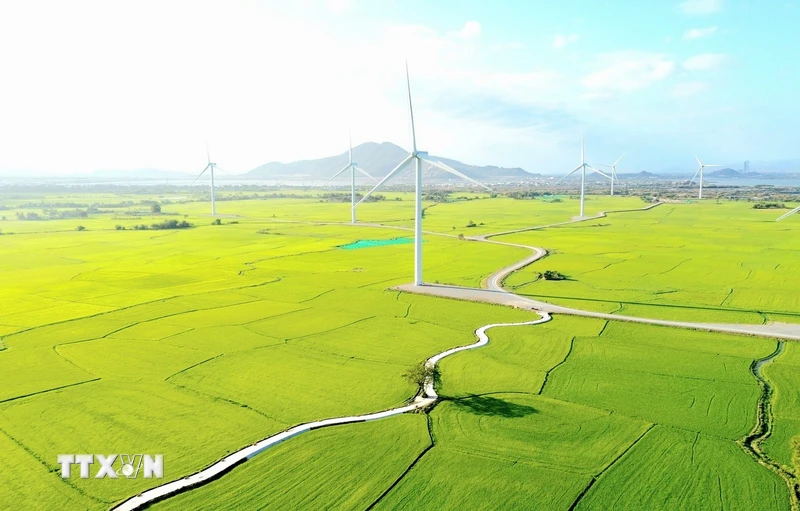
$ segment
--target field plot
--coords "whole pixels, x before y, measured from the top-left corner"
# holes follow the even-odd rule
[[[153,510],[275,509],[365,509],[389,487],[430,443],[425,415],[403,415],[377,422],[348,425],[312,431],[263,453],[243,465],[221,479],[206,486],[155,505]]]
[[[442,393],[446,400],[431,412],[435,445],[378,505],[382,509],[455,509],[540,508],[567,509],[577,503],[579,509],[638,509],[640,502],[653,509],[746,509],[766,498],[766,509],[788,509],[789,502],[785,484],[779,477],[753,461],[735,442],[753,427],[759,389],[749,370],[751,361],[775,350],[772,341],[580,318],[557,316],[551,322],[531,327],[506,327],[489,330],[490,344],[480,350],[460,353],[441,362]],[[748,478],[744,492],[737,482],[740,477]]]
[[[764,443],[764,449],[771,458],[785,466],[796,475],[800,475],[800,466],[796,463],[800,456],[800,343],[785,343],[784,352],[771,362],[763,367],[762,374],[772,383],[774,391],[773,404],[773,417],[774,421],[772,434]],[[797,446],[792,448],[795,441]]]
[[[194,227],[170,231],[118,229],[159,221],[138,198],[106,196],[44,198],[42,203],[104,203],[108,212],[78,219],[11,220],[2,225],[0,346],[0,451],[5,454],[0,475],[12,481],[0,491],[0,508],[104,509],[161,481],[60,479],[57,453],[163,452],[167,480],[185,476],[248,444],[302,422],[387,409],[410,400],[418,389],[403,374],[437,352],[474,342],[474,329],[489,323],[530,321],[532,312],[397,292],[390,287],[409,281],[413,273],[411,244],[339,248],[360,240],[386,240],[409,235],[402,229],[328,224],[348,221],[348,204],[323,202],[309,191],[310,198],[220,200],[217,210],[232,215],[213,226],[206,203],[160,199],[166,216],[189,220]],[[154,506],[179,509],[258,508],[495,509],[500,508],[631,509],[639,502],[665,509],[786,508],[789,500],[782,480],[744,454],[735,442],[753,428],[759,391],[749,365],[775,349],[775,341],[556,315],[548,324],[490,329],[490,345],[442,360],[440,390],[443,400],[428,413],[313,431],[268,450],[214,483]],[[772,318],[800,318],[789,284],[798,271],[796,222],[775,227],[743,204],[663,205],[649,212],[626,213],[581,224],[497,238],[553,248],[551,256],[508,279],[523,292],[578,307],[686,319],[757,322]],[[577,212],[577,201],[491,199],[479,194],[477,199],[426,203],[425,228],[452,236],[425,235],[425,281],[477,287],[487,275],[530,254],[525,249],[461,240],[456,237],[565,221]],[[783,464],[792,464],[791,440],[798,435],[797,350],[791,346],[763,371],[775,385],[775,426],[764,449]],[[362,205],[359,219],[409,228],[414,214],[410,194],[386,194],[387,200]],[[590,197],[588,212],[641,207],[639,198]],[[575,280],[545,283],[535,278],[541,269],[559,270]],[[23,198],[13,200],[10,213],[33,211]],[[686,225],[708,234],[691,238]]]
[[[747,203],[725,202],[717,203],[705,202],[692,204],[663,204],[649,211],[626,213],[566,226],[499,237],[496,240],[546,247],[550,252],[550,256],[509,277],[506,284],[519,293],[534,296],[542,300],[588,310],[688,321],[759,323],[772,319],[796,322],[800,317],[800,295],[789,292],[796,275],[800,274],[800,260],[796,256],[800,248],[800,222],[774,222],[774,212],[754,209]],[[568,280],[550,281],[540,279],[539,274],[547,269],[558,271],[567,276]]]
[[[656,426],[641,439],[626,455],[598,480],[579,503],[577,510],[607,509],[612,510],[655,509],[666,510],[709,509],[739,509],[786,510],[790,509],[786,485],[777,475],[753,462],[736,444],[697,433]]]
[[[24,487],[41,487],[38,501],[57,507],[101,509],[157,483],[152,480],[61,480],[56,471],[56,454],[67,452],[163,452],[167,478],[175,478],[202,468],[225,454],[299,422],[384,409],[411,399],[416,390],[401,374],[430,355],[469,340],[475,327],[495,320],[518,321],[530,318],[528,313],[489,306],[402,295],[386,288],[410,279],[410,247],[401,245],[345,250],[336,247],[358,240],[396,237],[393,230],[345,226],[319,226],[245,219],[237,225],[208,225],[172,232],[115,230],[111,224],[100,230],[21,233],[3,237],[5,261],[2,271],[4,308],[0,322],[4,326],[0,364],[8,380],[0,393],[0,436],[16,459],[6,464],[15,470],[15,488],[0,492],[0,508],[18,503]],[[458,284],[476,284],[500,262],[507,265],[524,251],[441,238],[426,240],[431,277]],[[33,222],[41,228],[71,221]],[[460,251],[467,255],[456,265],[448,265]]]

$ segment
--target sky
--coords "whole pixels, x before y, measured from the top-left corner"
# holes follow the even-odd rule
[[[618,172],[695,169],[694,151],[707,163],[741,164],[745,161],[800,158],[800,145],[794,124],[799,115],[800,0],[665,0],[633,1],[463,0],[125,1],[29,1],[0,3],[0,173],[17,176],[82,173],[106,169],[157,169],[194,173],[206,166],[206,143],[219,167],[234,175],[268,162],[318,158],[347,151],[349,130],[354,143],[389,141],[410,149],[404,61],[408,59],[419,149],[472,164],[517,167],[539,173],[564,173],[580,163],[580,132],[585,132],[587,162],[607,165],[626,152]]]

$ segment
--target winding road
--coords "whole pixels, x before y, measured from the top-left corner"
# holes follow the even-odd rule
[[[749,335],[788,340],[800,340],[800,325],[777,323],[765,325],[723,324],[701,323],[661,320],[586,311],[559,306],[516,295],[502,288],[503,281],[512,273],[525,267],[547,255],[546,250],[538,247],[492,240],[492,237],[562,225],[605,217],[606,213],[602,212],[595,216],[575,219],[565,222],[465,238],[470,241],[496,244],[531,250],[532,255],[497,271],[485,279],[481,288],[426,284],[422,286],[402,285],[394,288],[406,292],[510,306],[530,310],[538,314],[541,318],[526,322],[488,324],[475,330],[477,341],[472,344],[450,349],[431,357],[424,363],[429,374],[421,391],[410,404],[370,414],[332,418],[301,424],[238,450],[196,473],[147,490],[116,505],[111,509],[121,511],[132,511],[142,509],[154,503],[211,482],[243,463],[271,447],[305,432],[325,427],[377,420],[426,408],[435,403],[438,399],[432,375],[436,364],[446,357],[464,350],[474,349],[488,344],[487,330],[497,327],[534,325],[549,321],[551,313],[575,315],[609,320],[626,321],[664,326]],[[406,227],[359,223],[355,226],[412,230]],[[455,238],[455,235],[425,231],[426,234]],[[656,203],[640,209],[616,211],[640,211],[650,209],[661,204]],[[311,222],[317,224],[354,225],[332,222]]]

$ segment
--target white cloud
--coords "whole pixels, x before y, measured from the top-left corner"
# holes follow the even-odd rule
[[[708,84],[703,82],[685,82],[676,84],[673,88],[672,91],[673,96],[678,97],[687,97],[696,95],[708,89]]]
[[[699,54],[684,61],[682,65],[684,69],[691,71],[699,71],[710,70],[718,67],[724,63],[727,58],[725,54],[711,53],[707,53],[705,54]]]
[[[597,64],[600,69],[591,73],[583,78],[581,82],[587,89],[597,89],[627,92],[647,87],[668,77],[674,71],[675,63],[662,54],[654,54],[638,52],[616,52],[602,55]]]
[[[687,0],[679,4],[679,8],[686,14],[691,15],[701,15],[719,12],[722,8],[723,0]]]
[[[717,32],[718,27],[714,26],[713,27],[693,29],[686,31],[683,36],[683,40],[692,40],[710,36]]]
[[[461,29],[456,33],[460,38],[465,39],[471,39],[478,38],[481,34],[481,26],[479,22],[475,21],[467,21]]]
[[[574,34],[565,35],[559,34],[555,36],[553,44],[554,48],[560,49],[570,44],[576,43],[579,39],[579,34]]]
[[[327,9],[333,13],[338,14],[350,10],[354,7],[354,0],[324,0],[326,5]]]

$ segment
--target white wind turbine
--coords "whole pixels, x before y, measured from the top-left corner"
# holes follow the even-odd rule
[[[370,195],[395,175],[405,168],[413,159],[415,163],[415,206],[414,271],[414,286],[423,286],[422,267],[422,161],[432,166],[471,182],[488,190],[492,189],[439,161],[430,159],[427,152],[417,150],[412,102],[411,100],[410,81],[407,62],[406,63],[406,72],[409,110],[411,128],[412,150],[407,157],[390,172],[356,204],[358,205],[365,201]]]
[[[557,184],[579,170],[581,171],[581,185],[580,208],[580,213],[579,217],[582,218],[585,216],[585,186],[586,168],[605,177],[611,179],[611,177],[588,164],[585,160],[585,152],[583,132],[581,129],[581,164],[561,178],[555,183]]]
[[[703,171],[705,167],[719,167],[722,165],[707,164],[703,164],[699,158],[696,154],[694,154],[699,166],[698,169],[690,182],[692,184],[699,173],[700,178],[699,183],[699,193],[698,198],[702,200],[703,182]]]
[[[215,182],[214,171],[216,168],[216,164],[210,160],[210,153],[207,145],[207,165],[195,179],[192,183],[192,185],[208,170],[210,170],[211,182],[211,212],[212,216],[216,216],[215,199]]]
[[[800,206],[798,206],[798,207],[788,212],[776,219],[776,221],[780,221],[792,215],[793,214],[800,212]]]
[[[359,166],[353,161],[352,148],[352,138],[350,138],[349,155],[349,163],[344,167],[333,175],[325,184],[326,185],[345,171],[351,169],[351,222],[355,224],[356,222],[356,205],[355,173],[357,170],[374,181],[378,181]]]
[[[614,187],[615,181],[618,182],[616,171],[616,167],[618,163],[622,160],[626,153],[624,153],[611,165],[600,165],[611,169],[610,175],[611,179],[611,188],[610,195],[613,196],[614,194]]]

